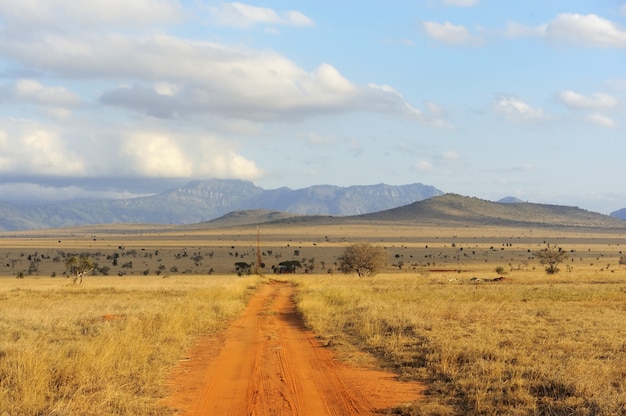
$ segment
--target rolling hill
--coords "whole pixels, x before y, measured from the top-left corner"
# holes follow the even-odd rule
[[[622,208],[611,213],[610,216],[624,220],[626,220],[626,208]]]
[[[298,216],[266,211],[251,211],[234,213],[198,226],[223,227],[239,225],[270,224],[283,225],[287,224],[312,225],[332,224],[337,225],[359,222],[368,223],[392,223],[405,224],[418,223],[446,227],[496,226],[511,227],[527,227],[531,228],[544,227],[570,227],[596,229],[626,230],[626,222],[617,218],[581,209],[576,207],[518,202],[492,202],[477,198],[451,194],[445,194],[399,207],[361,215],[340,217],[328,216]]]
[[[463,225],[525,226],[614,228],[626,230],[626,221],[606,215],[585,210],[576,207],[520,202],[506,203],[492,202],[473,197],[469,197],[453,194],[446,194],[404,206],[375,213],[361,215],[355,218],[370,221],[414,221],[427,222],[432,224]]]

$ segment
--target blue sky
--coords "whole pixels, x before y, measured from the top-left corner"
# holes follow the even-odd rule
[[[360,1],[267,1],[229,2],[198,0],[0,0],[0,200],[16,201],[147,195],[196,178],[235,178],[249,180],[268,190],[284,186],[296,189],[319,184],[351,185],[423,183],[450,192],[492,200],[511,195],[530,202],[571,205],[606,214],[626,206],[626,192],[621,173],[626,157],[626,2],[597,0],[505,1],[486,0]]]

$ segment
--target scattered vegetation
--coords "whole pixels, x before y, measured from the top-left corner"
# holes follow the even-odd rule
[[[298,302],[301,314],[329,345],[342,351],[345,358],[363,357],[363,350],[406,379],[423,381],[429,390],[425,399],[393,412],[403,415],[609,415],[626,413],[626,347],[621,332],[626,301],[623,236],[617,233],[594,235],[560,229],[555,231],[487,228],[477,229],[425,229],[420,225],[414,228],[390,227],[366,245],[382,253],[393,252],[394,266],[362,269],[348,267],[345,254],[358,260],[360,250],[350,251],[372,230],[355,227],[328,227],[314,230],[296,226],[277,229],[275,236],[260,239],[263,259],[275,274],[287,269],[300,273],[288,278],[300,285]],[[0,274],[13,277],[0,280],[0,414],[19,415],[169,414],[155,403],[163,394],[164,371],[178,359],[196,334],[218,328],[242,310],[246,294],[257,278],[234,277],[233,264],[258,264],[257,233],[232,229],[170,237],[120,233],[79,240],[82,236],[44,239],[8,237],[0,240]],[[64,266],[69,258],[88,257],[94,262],[85,286],[72,285],[57,277],[74,275]],[[542,266],[556,273],[566,260],[568,273],[547,279]],[[576,249],[566,251],[545,242],[553,240]],[[543,253],[556,253],[557,263],[542,259]],[[360,279],[354,275],[366,276],[378,273],[377,279]],[[349,271],[345,277],[331,274],[336,270]],[[214,272],[231,274],[228,278],[212,276]]]

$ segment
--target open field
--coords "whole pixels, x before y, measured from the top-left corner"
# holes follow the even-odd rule
[[[404,379],[425,382],[427,389],[425,398],[396,411],[408,415],[469,415],[490,414],[610,415],[626,413],[626,266],[618,264],[626,243],[626,235],[585,229],[525,229],[486,227],[447,228],[387,223],[306,226],[262,226],[258,235],[267,276],[279,261],[297,259],[310,273],[280,276],[297,284],[297,306],[307,325],[346,360],[377,365],[397,372]],[[157,401],[165,394],[166,373],[183,355],[196,335],[220,329],[241,312],[251,289],[265,279],[236,277],[233,265],[239,261],[254,262],[257,239],[257,227],[217,229],[118,226],[1,234],[0,243],[0,359],[0,411],[10,415],[169,414]],[[335,272],[338,258],[347,244],[365,240],[386,247],[390,265],[374,278],[360,279]],[[82,286],[62,277],[64,257],[71,253],[88,253],[108,275],[87,276]],[[548,276],[531,253],[548,243],[559,245],[571,255],[558,275]],[[504,281],[472,283],[470,277],[493,278],[504,274]]]
[[[428,390],[424,399],[397,411],[404,415],[617,415],[626,413],[626,275],[621,271],[599,280],[579,275],[560,276],[556,278],[511,274],[508,281],[474,284],[458,281],[451,282],[439,275],[418,278],[401,275],[380,275],[370,280],[347,277],[336,279],[307,277],[300,279],[299,308],[307,323],[331,345],[341,351],[346,359],[363,359],[358,351],[365,351],[377,358],[379,364],[398,373],[403,379],[424,381]]]
[[[168,369],[184,358],[184,353],[198,335],[217,331],[242,312],[256,278],[204,277],[155,278],[93,278],[79,287],[64,280],[46,278],[0,279],[0,410],[0,414],[15,416],[50,415],[162,415],[171,413],[156,403],[166,394],[165,383]]]

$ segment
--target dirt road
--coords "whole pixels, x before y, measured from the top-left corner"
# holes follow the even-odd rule
[[[177,409],[181,415],[237,416],[242,415],[268,416],[280,415],[325,416],[372,415],[381,410],[417,399],[422,391],[420,384],[396,382],[393,374],[356,368],[336,361],[330,349],[320,346],[312,332],[306,330],[297,315],[292,297],[294,290],[290,284],[273,282],[258,289],[242,316],[230,326],[218,343],[215,337],[204,339],[189,354],[189,359],[176,370],[170,384],[173,393],[166,401],[167,405]]]

